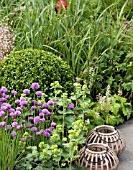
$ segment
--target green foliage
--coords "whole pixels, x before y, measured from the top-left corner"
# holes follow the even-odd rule
[[[132,27],[133,25],[133,21],[131,20],[132,21],[125,20],[125,18],[121,19],[121,21],[115,22],[115,20],[111,21],[111,19],[109,15],[107,21],[103,20],[102,21],[101,35],[104,34],[105,38],[100,40],[96,46],[100,48],[96,49],[99,51],[99,56],[96,55],[90,60],[89,65],[91,67],[85,69],[82,75],[82,78],[86,80],[89,85],[91,81],[91,94],[94,98],[98,93],[104,94],[106,92],[106,88],[108,84],[111,86],[111,91],[113,94],[117,93],[119,88],[121,88],[124,97],[128,98],[129,101],[132,101],[133,97],[133,88],[132,90],[133,84],[133,52],[132,54],[133,42],[132,37],[133,31]],[[102,26],[104,25],[103,22],[107,22],[106,28]],[[99,29],[100,25],[96,28]]]
[[[96,112],[104,119],[106,124],[108,124],[113,125],[111,126],[117,125],[124,122],[124,121],[129,119],[132,115],[133,114],[132,107],[131,103],[127,102],[127,99],[118,95],[111,95],[109,91],[110,91],[109,86],[108,86],[106,94],[106,96],[103,96],[99,95],[98,97],[98,101],[92,111],[93,113],[94,111]]]
[[[27,50],[18,51],[13,53],[3,60],[0,64],[0,81],[1,85],[6,86],[9,90],[14,89],[16,90],[20,93],[18,94],[22,93],[22,89],[24,89],[29,88],[31,83],[33,82],[37,82],[40,84],[41,88],[40,90],[42,90],[47,93],[49,92],[50,94],[49,88],[51,83],[55,81],[59,81],[59,82],[62,86],[62,91],[68,91],[70,92],[73,88],[73,82],[74,78],[71,70],[69,66],[61,58],[56,56],[52,53],[39,50],[25,49]]]

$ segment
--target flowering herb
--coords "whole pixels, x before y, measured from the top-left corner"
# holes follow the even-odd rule
[[[65,0],[60,0],[57,2],[56,9],[57,11],[61,11],[61,9],[67,9],[67,4]]]

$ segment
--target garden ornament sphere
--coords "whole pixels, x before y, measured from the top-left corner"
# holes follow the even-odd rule
[[[109,146],[105,144],[92,143],[87,145],[85,145],[80,151],[80,166],[83,167],[87,167],[87,170],[116,170],[118,166],[119,162],[117,155],[112,150]]]
[[[115,127],[107,125],[100,125],[102,126],[98,126],[93,129],[88,135],[86,142],[86,144],[95,143],[103,143],[108,145],[117,155],[121,154],[126,147],[126,142],[121,132]]]

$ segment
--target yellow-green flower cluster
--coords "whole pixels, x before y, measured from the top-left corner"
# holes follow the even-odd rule
[[[72,127],[74,128],[68,131],[69,135],[68,134],[69,139],[78,138],[83,131],[84,130],[86,130],[85,124],[82,119],[80,119],[72,123]]]

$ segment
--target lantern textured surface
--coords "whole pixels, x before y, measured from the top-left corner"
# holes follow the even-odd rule
[[[117,156],[108,145],[104,144],[93,143],[85,146],[80,150],[80,166],[85,167],[87,167],[87,170],[116,170],[119,164],[119,161]]]
[[[123,151],[126,147],[126,142],[121,132],[116,128],[112,126],[106,125],[100,125],[102,126],[98,126],[93,129],[88,135],[86,142],[86,144],[95,143],[103,143],[108,145],[117,155],[123,152]]]

